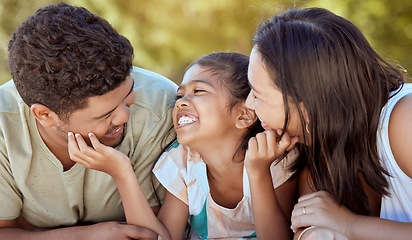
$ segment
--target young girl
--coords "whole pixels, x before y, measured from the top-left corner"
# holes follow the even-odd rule
[[[237,53],[214,53],[198,59],[188,67],[182,83],[178,89],[176,105],[173,111],[173,120],[178,142],[171,146],[160,158],[153,171],[167,191],[158,218],[162,224],[156,221],[141,193],[135,177],[129,169],[126,175],[122,170],[130,168],[126,157],[112,149],[103,148],[94,137],[90,136],[94,150],[87,146],[87,151],[83,151],[84,140],[78,137],[76,143],[72,135],[69,140],[74,152],[72,159],[89,167],[109,173],[115,180],[123,201],[127,219],[136,218],[135,223],[154,230],[163,237],[169,237],[162,226],[165,226],[172,239],[182,239],[188,219],[193,231],[202,238],[271,238],[276,235],[279,239],[291,239],[290,222],[291,211],[296,197],[296,179],[290,178],[292,174],[287,167],[297,156],[293,150],[284,158],[280,158],[284,152],[292,150],[298,138],[289,138],[288,134],[279,135],[282,131],[267,130],[264,132],[254,112],[245,106],[245,101],[250,90],[247,79],[248,57]],[[268,187],[273,191],[267,191]]]
[[[286,129],[291,136],[298,136],[300,142],[307,146],[306,151],[307,158],[306,169],[299,178],[299,195],[319,191],[300,198],[294,209],[292,219],[292,227],[298,239],[409,239],[412,233],[412,223],[399,223],[412,221],[412,196],[410,192],[412,185],[412,162],[410,158],[412,154],[412,123],[412,87],[407,84],[403,84],[406,78],[400,71],[383,60],[372,48],[357,27],[347,20],[324,9],[315,9],[292,10],[270,19],[259,27],[254,38],[254,47],[250,55],[249,79],[252,90],[247,100],[247,106],[253,108],[263,123],[275,129],[287,125]],[[370,216],[379,216],[379,210],[381,215],[395,221],[390,221]],[[384,195],[381,208],[379,203]]]
[[[292,175],[283,167],[293,160],[291,155],[272,168],[272,178],[269,171],[271,163],[280,156],[276,144],[277,133],[270,131],[259,134],[251,140],[246,160],[245,155],[248,140],[262,130],[255,113],[245,106],[245,100],[249,91],[247,76],[248,57],[240,54],[232,53],[215,53],[199,59],[190,65],[178,90],[176,104],[173,113],[173,119],[178,141],[181,145],[172,148],[161,156],[154,169],[155,175],[167,190],[164,203],[158,217],[168,229],[174,239],[181,239],[189,215],[191,228],[202,238],[253,237],[256,231],[259,238],[272,237],[276,234],[281,239],[291,238],[288,229],[290,209],[293,204],[295,195],[295,181],[284,182]],[[285,134],[279,144],[280,148],[290,150],[294,144]],[[277,192],[262,192],[261,188],[269,184],[272,189],[277,188]],[[256,140],[260,146],[257,154]]]

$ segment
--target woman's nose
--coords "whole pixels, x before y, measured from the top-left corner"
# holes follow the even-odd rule
[[[250,109],[254,109],[253,98],[252,92],[250,92],[247,98],[245,103],[246,107]]]

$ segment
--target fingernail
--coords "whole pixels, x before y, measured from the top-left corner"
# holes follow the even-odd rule
[[[68,132],[68,136],[70,137],[74,135],[73,134],[72,132]]]
[[[159,234],[158,239],[158,240],[162,240],[162,238]]]
[[[80,134],[76,133],[75,135],[76,137],[80,137]]]
[[[93,134],[94,133],[88,133],[88,135],[90,138]]]
[[[278,129],[277,132],[280,136],[282,132],[282,130],[280,129]]]

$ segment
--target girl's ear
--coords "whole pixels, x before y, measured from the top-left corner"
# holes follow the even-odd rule
[[[257,120],[258,119],[257,116],[254,111],[246,107],[244,103],[239,108],[239,113],[240,113],[237,118],[235,123],[236,127],[240,129],[244,128],[248,128],[254,124]]]
[[[42,126],[47,127],[56,126],[59,120],[60,120],[56,113],[51,110],[47,107],[41,104],[37,103],[34,103],[30,108],[32,113],[36,119]]]

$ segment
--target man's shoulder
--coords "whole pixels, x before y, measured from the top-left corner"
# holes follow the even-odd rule
[[[171,110],[174,106],[176,98],[177,86],[176,84],[167,78],[159,74],[143,69],[136,67],[134,67],[131,75],[134,80],[134,89],[136,96],[135,103],[139,108],[143,108],[151,111],[155,115],[159,118],[166,112]]]
[[[167,78],[161,75],[151,71],[137,67],[133,67],[131,74],[134,80],[135,84],[135,89],[141,87],[154,87],[158,90],[172,91],[175,92],[177,88],[177,85],[173,82]]]
[[[19,101],[22,101],[12,80],[9,81],[0,86],[0,112],[12,112],[17,111]]]

